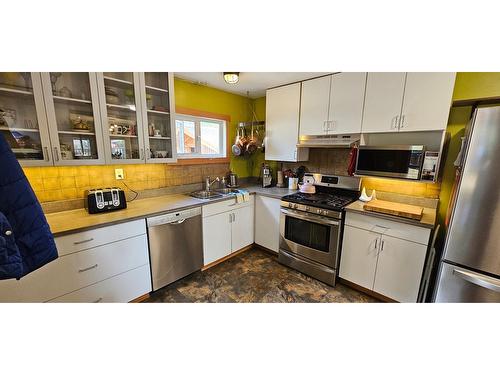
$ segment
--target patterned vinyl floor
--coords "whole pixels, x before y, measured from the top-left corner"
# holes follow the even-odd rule
[[[276,256],[259,249],[251,249],[205,271],[199,271],[188,276],[153,293],[146,302],[264,302],[378,302],[373,298],[339,283],[335,287],[331,287],[325,284],[278,263]]]

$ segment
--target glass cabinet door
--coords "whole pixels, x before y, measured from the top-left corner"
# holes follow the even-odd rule
[[[0,132],[4,137],[21,164],[26,166],[51,165],[52,159],[49,150],[50,144],[46,113],[44,105],[40,73],[19,72],[10,72],[6,73],[0,72]]]
[[[54,160],[54,164],[59,165],[100,164],[104,163],[101,123],[98,110],[98,100],[96,78],[95,73],[77,72],[51,72],[42,74],[42,80],[47,111]]]
[[[98,73],[98,81],[101,105],[101,112],[103,127],[106,157],[108,163],[135,163],[144,162],[145,156],[143,137],[139,87],[140,85],[138,73],[126,72],[107,72],[103,73]]]
[[[173,75],[165,72],[147,72],[141,75],[142,82],[143,106],[147,110],[143,113],[144,133],[146,149],[146,163],[159,163],[172,162],[176,160],[175,139],[175,134],[172,130],[172,122],[175,111],[175,107],[173,97]]]

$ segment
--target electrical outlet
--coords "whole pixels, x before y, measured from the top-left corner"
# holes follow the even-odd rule
[[[115,169],[115,176],[116,180],[120,180],[124,179],[124,174],[123,169]]]

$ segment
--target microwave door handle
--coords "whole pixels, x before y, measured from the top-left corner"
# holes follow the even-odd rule
[[[452,273],[466,281],[481,287],[491,290],[495,292],[500,293],[500,283],[494,279],[489,277],[477,275],[472,273],[456,269],[454,269]]]
[[[285,209],[282,208],[281,211],[283,214],[289,216],[307,221],[323,224],[339,226],[339,222],[337,221],[330,220],[319,218],[309,214],[305,213],[297,214],[289,210]]]

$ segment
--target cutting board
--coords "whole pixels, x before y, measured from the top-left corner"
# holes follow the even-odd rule
[[[378,212],[386,214],[409,218],[419,220],[422,218],[423,208],[418,206],[411,205],[393,202],[381,200],[374,200],[364,204],[364,210]]]

